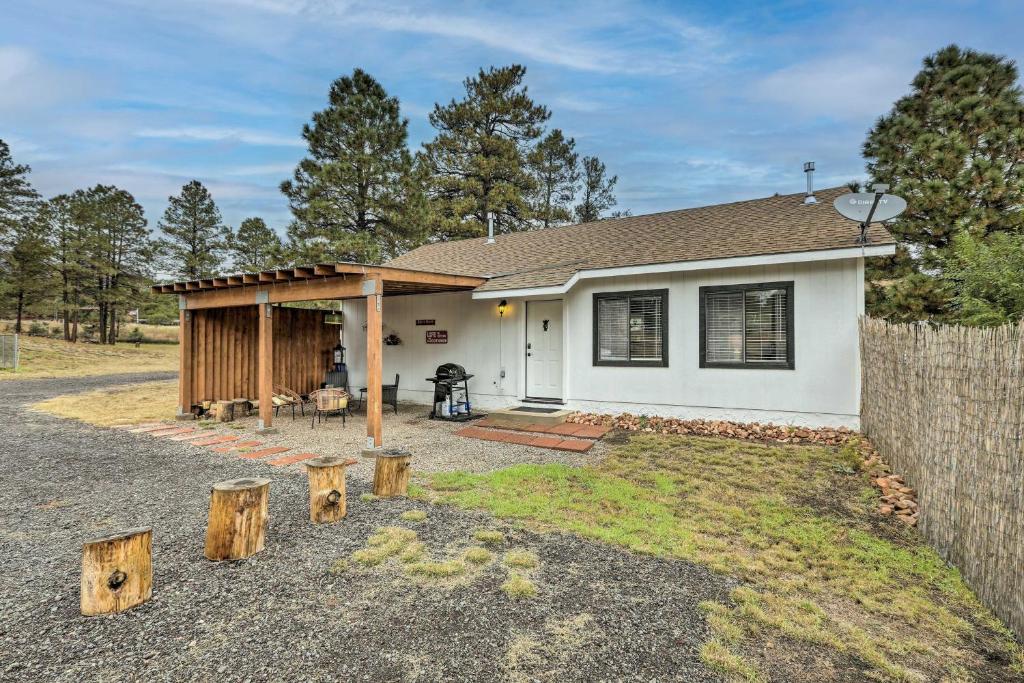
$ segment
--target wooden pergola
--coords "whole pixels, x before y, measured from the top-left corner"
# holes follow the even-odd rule
[[[179,294],[180,348],[179,415],[190,414],[196,399],[211,400],[221,394],[226,399],[247,395],[243,392],[255,386],[259,405],[259,428],[268,429],[272,425],[274,374],[285,384],[294,383],[318,386],[328,365],[319,359],[323,344],[330,339],[323,334],[323,311],[274,307],[278,304],[317,300],[366,299],[367,448],[382,447],[382,298],[390,296],[470,290],[487,281],[483,278],[350,263],[335,263],[273,270],[157,285],[152,288],[154,292]],[[275,350],[275,337],[280,338],[283,348]]]

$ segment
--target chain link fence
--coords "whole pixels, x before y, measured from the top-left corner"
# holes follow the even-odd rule
[[[979,598],[1019,635],[1024,636],[1024,404],[1024,324],[994,328],[938,327],[890,324],[865,317],[861,323],[862,390],[861,427],[883,458],[917,490],[921,512],[919,530],[944,558],[956,566]]]
[[[19,335],[15,334],[0,334],[0,368],[14,370],[18,369],[19,355]]]

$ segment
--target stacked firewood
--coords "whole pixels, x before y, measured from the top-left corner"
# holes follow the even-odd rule
[[[878,512],[884,516],[894,516],[910,526],[917,526],[919,512],[916,491],[905,484],[902,476],[890,473],[889,468],[864,436],[847,428],[827,428],[813,429],[801,427],[754,423],[739,423],[716,420],[687,420],[627,414],[614,415],[577,412],[567,417],[567,422],[583,424],[600,425],[633,432],[733,438],[758,441],[791,444],[812,444],[830,446],[850,446],[855,448],[861,459],[860,469],[871,477],[872,484],[881,490],[881,498]]]

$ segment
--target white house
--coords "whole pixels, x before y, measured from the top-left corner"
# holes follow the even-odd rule
[[[474,376],[470,383],[471,403],[478,409],[555,403],[576,410],[825,426],[858,426],[859,400],[858,316],[864,312],[864,258],[894,254],[894,240],[881,226],[870,229],[867,245],[858,244],[859,226],[837,215],[831,203],[845,188],[818,191],[816,203],[804,203],[804,193],[505,235],[426,245],[389,262],[386,266],[488,278],[473,291],[388,297],[383,310],[383,335],[395,335],[402,343],[383,347],[384,382],[400,374],[400,399],[431,403],[434,386],[426,381],[443,362],[458,363]],[[358,300],[344,303],[344,343],[349,350],[353,387],[365,382],[365,306]]]

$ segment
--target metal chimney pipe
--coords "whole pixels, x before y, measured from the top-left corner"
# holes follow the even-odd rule
[[[816,204],[817,201],[814,195],[813,186],[813,176],[815,168],[815,162],[809,161],[804,163],[804,171],[806,175],[807,186],[806,195],[803,204]]]
[[[493,215],[491,212],[487,212],[488,237],[486,243],[491,244],[495,243],[494,230],[493,219]]]

